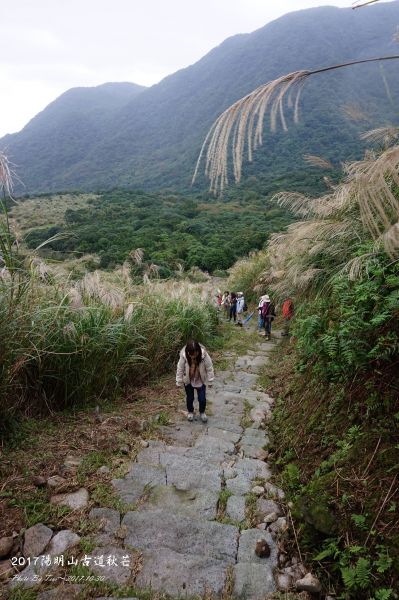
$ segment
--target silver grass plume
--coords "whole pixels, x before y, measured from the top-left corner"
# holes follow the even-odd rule
[[[306,70],[296,71],[282,76],[277,79],[261,85],[252,92],[236,102],[223,112],[210,128],[201,148],[192,179],[192,184],[196,180],[203,157],[205,154],[205,173],[210,181],[210,191],[214,193],[222,193],[228,182],[228,164],[229,150],[231,149],[233,161],[233,170],[236,183],[240,182],[244,149],[247,148],[248,160],[252,162],[253,152],[263,141],[263,127],[265,114],[269,110],[270,118],[270,129],[275,132],[279,121],[284,131],[288,130],[287,123],[284,110],[285,106],[292,109],[294,122],[299,122],[299,104],[301,92],[304,84],[311,75],[359,64],[386,60],[399,59],[398,55],[352,61],[310,71]]]
[[[309,164],[309,165],[325,169],[333,169],[334,167],[332,163],[327,159],[314,155],[308,154],[303,155],[304,160]]]
[[[0,150],[0,192],[4,193],[7,196],[12,196],[13,186],[13,176],[14,174],[10,166],[7,156]]]
[[[399,127],[387,126],[368,131],[360,135],[360,138],[365,140],[369,142],[380,143],[386,148],[396,142],[399,138]]]
[[[143,261],[144,254],[144,250],[142,248],[138,248],[134,250],[132,250],[129,254],[129,255],[133,262],[137,265],[141,265]]]

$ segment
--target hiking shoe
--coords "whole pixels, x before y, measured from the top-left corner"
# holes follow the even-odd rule
[[[208,421],[208,417],[207,417],[206,413],[201,413],[200,416],[202,422],[205,423]]]
[[[190,413],[190,411],[187,416],[187,420],[190,422],[192,422],[194,419],[194,413]]]

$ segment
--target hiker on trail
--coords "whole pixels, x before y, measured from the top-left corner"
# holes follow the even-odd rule
[[[294,305],[292,300],[289,296],[283,303],[282,308],[282,314],[284,321],[284,328],[281,334],[283,336],[288,336],[289,332],[290,322],[293,317],[294,313]]]
[[[237,295],[236,311],[237,313],[237,325],[242,326],[243,324],[243,315],[245,303],[243,292],[238,292]]]
[[[230,304],[229,319],[230,322],[233,317],[234,322],[236,322],[237,306],[237,296],[235,292],[231,292],[230,297]]]
[[[224,309],[226,320],[228,317],[230,305],[230,296],[229,291],[225,291],[222,297],[222,305]]]
[[[217,291],[216,300],[216,305],[218,310],[221,310],[222,302],[222,295],[220,291],[220,290]]]
[[[188,421],[192,422],[194,418],[194,393],[196,388],[199,405],[200,418],[203,423],[206,423],[208,419],[205,412],[206,406],[206,386],[212,387],[214,377],[214,373],[212,361],[205,347],[195,340],[190,340],[180,352],[176,375],[176,385],[180,387],[184,385],[186,394],[187,416]]]
[[[258,332],[261,333],[264,327],[264,320],[262,314],[262,308],[264,303],[268,301],[269,303],[270,301],[270,297],[266,294],[261,296],[258,305]]]
[[[265,300],[263,304],[261,309],[263,322],[264,322],[265,333],[262,335],[265,335],[267,340],[269,340],[271,335],[272,322],[276,315],[275,310],[275,306],[270,300],[269,296],[266,294]]]

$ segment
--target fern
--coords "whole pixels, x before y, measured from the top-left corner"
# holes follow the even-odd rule
[[[389,600],[392,598],[393,590],[391,589],[385,588],[381,588],[375,591],[374,600]]]
[[[344,585],[347,590],[350,591],[356,588],[357,587],[356,576],[356,569],[351,567],[344,567],[342,568],[341,569],[341,573]]]
[[[378,555],[378,559],[374,561],[374,565],[377,569],[378,574],[379,573],[383,573],[387,571],[391,568],[393,561],[389,556],[387,552],[387,551],[383,552],[379,552]]]
[[[371,579],[370,562],[365,558],[359,558],[355,568],[356,574],[356,582],[359,588],[364,589],[368,588]]]

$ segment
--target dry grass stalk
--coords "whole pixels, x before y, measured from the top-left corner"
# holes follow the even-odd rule
[[[133,262],[137,265],[141,265],[143,261],[144,254],[144,250],[142,248],[138,248],[132,251],[131,251],[129,255]]]
[[[356,2],[352,3],[352,9],[357,9],[377,2],[380,0],[359,0]]]
[[[327,159],[315,155],[305,154],[303,157],[304,159],[309,165],[322,168],[325,169],[333,169],[334,167],[332,163]]]
[[[12,196],[13,184],[13,180],[14,174],[10,166],[7,156],[0,150],[0,192],[2,192],[7,196]]]
[[[381,143],[386,149],[399,139],[399,128],[392,126],[378,128],[364,133],[360,137],[368,142]]]
[[[205,174],[210,180],[210,189],[212,193],[222,192],[228,183],[228,168],[229,148],[231,147],[233,162],[233,170],[236,183],[241,180],[242,163],[245,144],[248,152],[248,161],[252,160],[253,150],[263,143],[263,128],[265,112],[270,109],[270,127],[272,131],[276,130],[278,120],[284,130],[288,129],[284,111],[284,105],[293,110],[294,122],[298,122],[300,96],[302,88],[307,79],[312,75],[358,64],[387,60],[398,59],[398,55],[352,61],[310,71],[304,70],[292,72],[260,86],[252,92],[236,102],[222,113],[211,127],[202,145],[193,176],[192,184],[196,179],[203,156],[206,155],[205,166]]]

